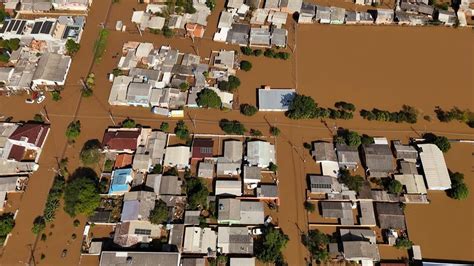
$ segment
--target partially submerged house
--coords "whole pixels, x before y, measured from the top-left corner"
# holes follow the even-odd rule
[[[217,232],[211,228],[207,227],[202,228],[198,226],[190,226],[185,229],[183,252],[185,253],[202,254],[207,254],[210,252],[215,252],[217,245]]]
[[[352,209],[352,206],[350,202],[334,201],[320,201],[321,208],[322,212],[322,216],[325,218],[336,218],[338,219],[340,224],[343,225],[354,225],[354,217]]]
[[[426,194],[427,192],[425,182],[422,175],[414,174],[396,174],[395,176],[394,174],[394,179],[400,182],[403,186],[407,194]]]
[[[341,250],[345,260],[359,262],[370,265],[374,262],[380,261],[380,254],[376,242],[376,238],[375,234],[372,230],[368,229],[340,229],[339,233],[340,233],[342,245],[342,250]]]
[[[340,193],[342,190],[341,184],[338,182],[337,178],[331,176],[317,175],[310,175],[309,177],[310,189],[311,193]]]
[[[436,145],[432,144],[419,144],[417,145],[420,149],[420,154],[419,152],[420,160],[422,165],[426,183],[429,190],[446,190],[451,188],[451,181],[444,157],[442,152]]]
[[[239,180],[231,180],[225,179],[227,180],[216,180],[215,183],[215,195],[228,195],[241,196],[242,194],[242,182]]]
[[[183,169],[189,166],[189,161],[191,157],[191,153],[190,148],[189,146],[185,146],[179,145],[181,146],[168,146],[166,149],[163,166],[177,167],[179,169]]]
[[[296,94],[296,91],[293,89],[271,89],[269,87],[258,90],[258,107],[259,111],[287,111],[292,101]]]
[[[135,129],[115,128],[109,128],[104,135],[102,142],[102,145],[105,152],[118,153],[134,153],[137,148],[141,138],[141,130],[136,128]]]
[[[275,146],[268,142],[260,140],[255,140],[247,142],[247,150],[246,159],[249,164],[253,166],[257,166],[263,168],[269,167],[270,163],[276,164],[275,151]]]
[[[222,254],[235,254],[250,255],[254,253],[253,246],[253,238],[249,233],[247,227],[227,227],[219,226],[218,229],[218,241],[217,245],[221,250]]]
[[[264,203],[259,201],[244,201],[239,199],[231,198],[223,198],[219,199],[218,208],[218,224],[231,224],[254,225],[263,224],[264,220]]]
[[[203,159],[208,158],[213,156],[213,149],[214,143],[213,139],[207,138],[195,138],[193,141],[191,149],[192,149],[192,159],[202,160]]]
[[[344,144],[341,144],[337,143],[336,146],[336,151],[339,165],[346,168],[353,169],[357,167],[360,162],[359,152],[357,147],[352,147],[348,145]]]
[[[378,224],[381,229],[399,229],[404,230],[406,229],[405,218],[403,211],[399,203],[395,202],[375,202],[375,208],[377,216]]]
[[[394,169],[393,162],[393,155],[390,148],[387,144],[365,144],[361,147],[363,147],[364,160],[364,164],[368,173],[368,175],[372,177],[376,177],[380,178],[387,177],[392,173]]]

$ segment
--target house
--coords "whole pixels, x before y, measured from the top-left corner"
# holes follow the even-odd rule
[[[310,185],[310,189],[311,193],[340,193],[342,190],[341,184],[338,182],[337,178],[331,176],[317,175],[310,175],[309,177]]]
[[[185,232],[183,252],[185,253],[202,254],[207,254],[210,252],[215,252],[217,245],[217,232],[211,228],[207,227],[202,228],[198,226],[190,226],[185,228]]]
[[[303,2],[301,7],[301,11],[299,13],[298,19],[298,23],[303,24],[312,24],[316,14],[316,7],[314,4],[310,3],[305,3]]]
[[[271,89],[267,87],[263,89],[258,89],[258,107],[259,111],[278,111],[283,112],[288,110],[290,105],[292,101],[295,96],[296,92],[294,89]]]
[[[116,169],[124,168],[128,168],[132,165],[133,161],[133,155],[125,153],[124,154],[120,154],[115,158],[114,167]]]
[[[189,160],[191,156],[191,154],[190,150],[188,146],[168,146],[166,149],[164,160],[164,166],[176,167],[179,169],[183,169],[189,166]]]
[[[21,11],[36,12],[44,12],[48,11],[52,9],[52,4],[50,0],[22,0],[21,3]]]
[[[243,4],[244,6],[244,0],[227,0],[226,7],[229,8],[239,9]]]
[[[165,152],[167,141],[167,133],[160,131],[152,131],[148,139],[148,144],[147,142],[146,150],[147,150],[152,162],[152,165],[161,164],[163,163],[163,159]]]
[[[182,193],[182,187],[183,183],[178,176],[174,176],[157,174],[158,175],[148,175],[148,177],[146,183],[147,186],[154,189],[155,193],[158,195],[181,195]]]
[[[221,176],[236,176],[240,174],[241,170],[241,163],[229,162],[222,161],[218,161],[217,164],[217,169],[216,174],[218,177]]]
[[[208,178],[212,179],[214,176],[215,162],[205,161],[203,162],[199,162],[197,176],[203,178]]]
[[[281,28],[273,28],[271,36],[271,45],[282,48],[286,47],[287,43],[288,30]]]
[[[24,185],[21,184],[26,182],[28,178],[27,176],[9,176],[7,177],[0,177],[0,211],[2,211],[5,206],[7,198],[7,194],[11,192],[14,192],[18,190],[22,190],[24,188],[20,188]]]
[[[313,143],[312,144],[312,149],[311,154],[316,161],[317,163],[326,162],[337,162],[337,158],[333,143],[323,142],[315,142]]]
[[[192,149],[192,159],[195,160],[195,159],[200,160],[214,156],[213,155],[213,147],[214,143],[213,139],[209,138],[195,138],[194,140],[193,138]]]
[[[132,129],[118,128],[109,128],[103,137],[102,146],[105,152],[126,153],[133,153],[137,149],[138,145],[141,140],[141,130],[136,128]]]
[[[264,224],[264,203],[259,201],[241,201],[240,199],[230,198],[219,199],[218,216],[218,224],[236,224],[251,225]]]
[[[232,26],[233,21],[234,23],[234,17],[233,13],[225,11],[222,11],[220,15],[218,24],[218,28],[221,29],[225,28],[226,29],[230,29]]]
[[[396,174],[398,175],[394,175],[394,179],[400,182],[404,187],[407,194],[426,194],[427,192],[425,183],[422,175],[414,174]]]
[[[200,217],[201,211],[197,210],[198,211],[194,211],[186,210],[184,216],[184,224],[187,225],[199,225],[200,223]]]
[[[359,20],[358,12],[354,11],[347,10],[346,12],[345,19],[345,23],[349,25],[356,24],[360,21]]]
[[[416,162],[418,157],[418,151],[413,146],[409,145],[404,145],[399,141],[393,141],[392,143],[392,147],[396,158],[398,159],[396,160],[402,160],[412,162]]]
[[[172,15],[170,15],[170,17],[168,21],[168,25],[167,25],[169,29],[180,29],[182,24],[183,24],[183,16],[174,14]]]
[[[454,11],[444,10],[438,10],[438,20],[448,26],[451,26],[455,24],[457,19],[456,14]]]
[[[368,229],[340,229],[340,233],[341,237],[344,259],[349,261],[362,262],[362,264],[368,263],[369,265],[375,262],[380,261],[380,256],[379,252],[378,247],[375,241],[375,233]]]
[[[344,24],[345,16],[345,10],[344,8],[334,7],[330,7],[330,24]]]
[[[127,105],[126,97],[129,84],[133,81],[133,77],[125,76],[118,76],[114,78],[114,79],[109,97],[108,102],[111,105]]]
[[[436,145],[432,144],[417,144],[420,151],[419,155],[423,170],[426,183],[429,190],[447,190],[451,188],[451,181],[444,157],[442,152]]]
[[[393,163],[393,155],[391,151],[389,146],[385,144],[363,144],[364,161],[366,170],[371,177],[378,177],[380,178],[384,177],[388,177],[392,173],[394,168]]]
[[[417,166],[415,162],[403,161],[399,161],[399,172],[402,174],[418,174],[418,171]]]
[[[257,8],[252,12],[252,16],[250,20],[250,24],[255,25],[253,24],[261,25],[265,24],[265,22],[268,16],[270,10]]]
[[[223,157],[219,158],[221,160],[228,162],[234,162],[239,163],[242,161],[243,153],[243,143],[242,141],[234,140],[225,140],[224,142],[224,146]]]
[[[146,108],[150,106],[150,98],[152,86],[152,84],[148,82],[131,82],[128,86],[128,88],[126,94],[126,103],[131,106],[145,107]]]
[[[339,219],[339,223],[342,225],[354,225],[354,219],[351,202],[322,201],[320,201],[321,208],[322,212],[322,217],[327,218],[335,218]]]
[[[433,6],[425,4],[419,4],[418,7],[418,12],[421,14],[429,16],[429,17],[433,17],[434,13],[435,10]]]
[[[145,221],[149,221],[149,217],[151,210],[153,210],[155,206],[156,196],[155,192],[143,191],[134,191],[132,192],[128,192],[124,193],[124,198],[122,212],[120,221],[122,222],[138,220]]]
[[[300,12],[302,6],[303,0],[281,0],[280,3],[280,10],[283,12],[285,12],[291,15],[297,12]]]
[[[367,12],[358,12],[358,22],[361,24],[373,24],[374,22],[374,20],[371,14]]]
[[[174,224],[168,224],[167,229],[169,229],[168,244],[172,246],[168,248],[170,248],[174,250],[179,250],[177,251],[182,252],[182,249],[184,241],[184,236],[185,226],[186,225],[182,224],[172,223]],[[166,205],[169,207],[171,206]]]
[[[141,42],[143,43],[140,43],[135,51],[135,56],[139,59],[144,58],[142,57],[147,57],[154,48],[153,43]]]
[[[322,24],[329,24],[331,21],[330,16],[331,18],[331,12],[329,7],[324,6],[316,5],[316,12],[315,21],[316,21]]]
[[[247,154],[246,159],[249,164],[253,166],[257,166],[263,168],[269,167],[270,163],[276,163],[275,152],[275,146],[265,141],[257,140],[247,142]]]
[[[215,183],[215,195],[228,195],[241,196],[242,194],[242,182],[239,180],[216,180]]]
[[[353,147],[349,146],[349,145],[336,143],[336,152],[338,160],[339,166],[347,168],[352,169],[356,168],[358,164],[360,164],[359,152],[358,151],[357,147]]]
[[[202,38],[204,35],[205,31],[205,27],[199,24],[195,23],[186,23],[185,28],[188,35],[192,38]]]
[[[134,220],[120,223],[116,225],[113,241],[116,244],[122,247],[131,247],[141,243],[149,243],[153,241],[153,239],[157,239],[161,237],[161,225],[156,225],[151,223],[147,221],[142,221]]]
[[[109,190],[109,194],[116,194],[121,195],[130,190],[130,187],[133,180],[133,171],[130,167],[126,169],[117,169],[112,172],[112,176],[111,177],[112,179],[111,184]]]
[[[249,166],[245,165],[243,169],[243,180],[245,184],[255,184],[260,183],[260,182],[262,178],[261,172],[261,168],[256,166]]]
[[[270,11],[268,17],[267,16],[267,21],[278,28],[281,28],[283,24],[284,25],[285,25],[287,20],[288,14],[283,12],[275,11]]]
[[[53,6],[55,10],[66,10],[83,11],[87,11],[92,2],[92,0],[53,0],[52,2],[52,6]]]
[[[265,9],[274,10],[279,10],[280,0],[265,0],[264,7]]]
[[[180,261],[180,253],[176,252],[152,252],[148,251],[144,252],[130,251],[102,251],[99,266],[115,266],[127,264],[134,265],[153,265],[159,262],[164,265],[174,266],[178,266]]]
[[[209,87],[207,88],[213,91],[218,95],[221,100],[221,107],[223,108],[232,109],[233,107],[233,101],[234,97],[233,93],[228,92],[224,91],[221,90],[216,87]]]
[[[219,226],[218,229],[218,241],[217,245],[221,250],[222,254],[234,254],[249,255],[253,254],[253,238],[249,233],[247,227],[223,227]]]
[[[399,25],[409,25],[410,23],[409,15],[405,12],[401,11],[395,11],[395,20],[398,24]]]
[[[269,28],[251,28],[250,32],[249,45],[249,46],[264,47],[270,47],[270,36],[271,36]]]
[[[373,203],[372,201],[359,201],[360,212],[361,214],[359,218],[359,221],[360,225],[373,227],[376,226],[376,221]]]
[[[71,57],[59,54],[51,53],[47,52],[42,55],[39,60],[37,69],[34,73],[32,80],[32,87],[34,88],[38,86],[64,86],[65,82],[69,69],[71,62]]]
[[[392,24],[394,20],[394,10],[388,9],[377,9],[377,14],[375,22],[377,24]]]
[[[220,50],[216,56],[215,56],[213,64],[214,67],[220,68],[228,70],[234,69],[235,65],[235,51],[231,50],[233,51]]]
[[[150,169],[152,165],[152,161],[149,155],[147,154],[135,154],[134,158],[133,159],[133,163],[132,168],[137,171],[144,173],[148,172]]]
[[[247,46],[249,43],[249,41],[250,25],[246,24],[233,23],[231,28],[228,32],[226,42],[232,44],[234,44],[242,46]]]
[[[269,199],[273,200],[278,198],[278,186],[275,184],[260,184],[259,188],[258,186],[257,189],[257,198],[262,199]]]
[[[379,202],[375,202],[375,208],[380,229],[399,229],[406,230],[405,217],[403,211],[399,204],[400,203]]]
[[[228,260],[230,261],[230,266],[243,266],[241,265],[250,266],[255,266],[256,264],[256,257],[248,258],[232,257]]]
[[[401,1],[400,5],[400,9],[408,13],[415,14],[417,14],[419,11],[419,5],[414,3],[410,3],[409,1]]]

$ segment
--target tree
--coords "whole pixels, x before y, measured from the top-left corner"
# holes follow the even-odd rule
[[[206,0],[206,6],[212,11],[215,9],[216,5],[216,0]]]
[[[278,169],[278,166],[272,162],[270,162],[269,165],[268,169],[273,172],[276,173]]]
[[[451,147],[449,140],[444,136],[438,136],[432,133],[424,133],[422,137],[424,138],[426,143],[431,143],[436,145],[439,149],[445,153],[448,152]]]
[[[15,225],[14,217],[13,213],[5,213],[0,216],[0,237],[4,237],[8,235],[13,229]]]
[[[243,71],[247,71],[246,72],[251,70],[252,68],[252,64],[248,61],[244,60],[240,62],[240,67]]]
[[[192,210],[195,210],[199,208],[205,208],[207,205],[207,198],[209,195],[209,191],[207,187],[201,179],[197,178],[190,178],[186,180],[186,191],[188,199],[188,208]]]
[[[79,50],[80,48],[80,44],[75,42],[74,40],[70,39],[68,39],[65,45],[66,50],[68,54],[72,56],[76,54]]]
[[[56,91],[53,91],[51,92],[52,100],[56,102],[62,99],[61,94],[60,96],[60,91],[54,90]]]
[[[357,132],[348,130],[346,129],[342,129],[337,132],[337,136],[335,136],[335,142],[342,144],[343,143],[352,147],[357,147],[361,145],[362,141],[361,137]]]
[[[396,242],[395,247],[398,249],[409,249],[413,246],[413,242],[407,238],[405,237],[400,237],[396,239]]]
[[[108,159],[104,162],[103,171],[104,172],[110,173],[113,169],[114,165],[114,161],[113,161],[109,159]]]
[[[307,119],[314,118],[316,113],[317,105],[313,99],[309,96],[302,95],[300,94],[296,94],[293,99],[290,103],[288,111],[286,112],[286,116],[290,118],[291,119]]]
[[[162,165],[160,164],[155,164],[151,172],[153,174],[160,174],[162,171]]]
[[[33,118],[34,121],[36,122],[43,123],[44,121],[43,116],[40,114],[35,114]]]
[[[16,38],[14,39],[8,39],[0,40],[0,47],[5,49],[10,52],[18,50],[20,46],[20,39]]]
[[[36,235],[37,235],[45,230],[46,226],[46,222],[43,216],[38,216],[34,219],[33,223],[32,232]]]
[[[257,57],[261,56],[263,53],[263,51],[259,49],[255,49],[253,52],[253,55]]]
[[[305,201],[304,206],[306,210],[310,212],[314,212],[316,208],[316,205],[308,201]]]
[[[281,132],[279,128],[274,126],[271,126],[270,128],[270,132],[272,136],[279,136]]]
[[[271,49],[266,49],[264,52],[264,56],[266,57],[273,58],[275,57],[275,52]]]
[[[242,135],[244,134],[246,130],[243,124],[236,120],[230,121],[226,119],[222,119],[219,123],[220,128],[226,133],[229,134],[233,134]]]
[[[263,135],[261,131],[256,129],[251,129],[250,132],[251,135],[257,137],[259,137]]]
[[[101,153],[101,144],[99,140],[97,139],[93,139],[85,142],[83,147],[81,150],[80,154],[80,158],[83,164],[86,165],[91,165],[99,162],[100,159],[102,154]]]
[[[189,137],[189,131],[184,121],[183,120],[179,120],[176,125],[175,130],[174,128],[174,133],[175,133],[177,137],[183,140],[187,140]]]
[[[251,48],[247,46],[243,46],[245,47],[241,47],[240,49],[243,54],[248,56],[253,54],[251,53],[253,52]]]
[[[241,114],[248,116],[251,116],[255,115],[258,111],[258,110],[255,106],[248,104],[241,104],[240,106],[240,110]]]
[[[363,134],[361,138],[361,144],[366,144],[364,145],[373,144],[374,142],[374,138],[368,135],[364,134]]]
[[[388,191],[393,194],[400,194],[402,192],[403,186],[398,180],[393,180],[395,179],[391,180],[388,186]]]
[[[137,124],[136,123],[133,119],[128,118],[126,119],[122,122],[122,127],[127,128],[136,128]]]
[[[10,59],[10,56],[8,54],[4,53],[0,54],[0,62],[8,63]]]
[[[57,175],[54,179],[52,187],[50,188],[48,196],[45,204],[45,208],[43,212],[43,217],[46,222],[50,222],[54,220],[55,218],[56,212],[60,205],[60,201],[63,194],[65,185],[65,181],[63,177],[59,175]]]
[[[356,110],[356,109],[354,104],[343,101],[338,101],[340,102],[336,102],[335,105],[336,108],[352,112]]]
[[[229,91],[232,92],[239,87],[241,83],[239,78],[235,76],[232,75],[228,77]]]
[[[343,169],[341,168],[339,172],[339,180],[343,183],[351,190],[358,192],[362,186],[365,180],[364,178],[359,175],[352,176],[348,170],[347,169]]]
[[[283,233],[280,229],[272,228],[274,227],[270,227],[265,230],[265,234],[260,238],[256,241],[255,246],[256,244],[255,250],[255,254],[258,260],[265,263],[282,263],[283,261],[282,251],[286,246],[289,240],[288,236]]]
[[[318,230],[310,230],[307,235],[306,234],[303,238],[303,243],[307,248],[311,255],[311,257],[319,262],[323,262],[327,260],[329,257],[328,248],[329,240],[330,240],[329,236],[323,233]]]
[[[168,27],[169,26],[164,26],[162,30],[163,34],[166,38],[170,38],[174,36],[174,34],[173,30]]]
[[[169,211],[167,206],[165,202],[161,200],[159,200],[155,202],[155,204],[154,209],[150,211],[149,219],[151,223],[156,224],[161,224],[167,221],[169,216]]]
[[[179,86],[180,91],[182,92],[186,92],[189,88],[189,84],[186,82],[182,82]]]
[[[100,197],[98,189],[98,177],[92,168],[78,168],[71,176],[66,186],[64,194],[64,211],[74,218],[76,215],[81,214],[88,216],[92,215],[94,211],[100,204]]]
[[[222,104],[221,98],[219,96],[215,91],[207,88],[205,88],[198,93],[196,102],[200,107],[217,109],[221,108]]]
[[[160,130],[164,132],[168,130],[169,128],[169,123],[165,122],[162,122],[160,126]]]
[[[81,125],[79,120],[75,120],[77,121],[72,121],[68,126],[65,134],[66,134],[67,139],[72,142],[76,140],[79,136],[81,131]]]
[[[468,187],[464,182],[464,174],[457,172],[454,173],[450,172],[450,176],[452,185],[451,184],[451,189],[448,190],[448,196],[454,199],[461,200],[462,200],[466,199],[469,195],[469,191]]]

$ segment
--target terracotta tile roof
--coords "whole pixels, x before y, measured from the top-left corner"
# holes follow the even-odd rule
[[[133,160],[133,156],[129,154],[121,154],[117,156],[116,159],[114,166],[116,168],[122,168],[131,165]]]
[[[38,148],[42,146],[44,142],[50,127],[49,125],[41,124],[36,124],[30,123],[32,124],[25,124],[18,127],[12,134],[9,138],[10,139],[20,141],[24,140],[31,144],[35,144]]]
[[[192,23],[187,23],[186,25],[186,29],[188,33],[194,37],[202,38],[204,36],[205,28],[204,26],[198,24]]]
[[[214,142],[212,139],[206,138],[200,138],[198,139],[194,139],[192,147],[192,158],[195,159],[202,159],[208,157],[212,157],[213,155],[213,146]]]
[[[23,159],[25,151],[25,147],[17,145],[13,145],[8,156],[8,159],[12,159],[16,161],[20,161]]]
[[[140,134],[140,131],[117,131],[113,132],[105,132],[102,144],[103,146],[113,150],[136,150],[138,138]]]

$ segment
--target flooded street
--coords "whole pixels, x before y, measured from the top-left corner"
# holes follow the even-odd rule
[[[295,87],[299,93],[310,95],[323,107],[331,107],[337,101],[344,100],[354,103],[358,109],[375,107],[396,111],[404,104],[414,105],[424,115],[432,115],[432,123],[422,119],[415,125],[365,121],[357,114],[353,120],[345,121],[328,120],[329,129],[320,120],[291,121],[280,113],[259,113],[252,117],[242,116],[238,111],[222,112],[198,109],[188,110],[185,120],[192,131],[198,133],[219,133],[218,121],[223,118],[240,120],[248,129],[253,128],[268,134],[269,124],[279,127],[283,133],[277,138],[277,158],[281,204],[278,216],[279,225],[291,239],[283,254],[290,265],[304,265],[308,254],[300,240],[301,233],[307,232],[307,217],[303,205],[305,200],[306,174],[320,171],[302,143],[322,139],[332,139],[332,126],[348,128],[362,133],[407,141],[409,137],[417,137],[425,131],[435,132],[453,139],[466,138],[474,139],[473,130],[458,122],[440,123],[434,116],[434,106],[469,108],[474,111],[474,57],[472,45],[474,38],[472,30],[437,27],[387,27],[299,25],[296,34],[290,29],[290,47],[296,51],[288,61],[258,57],[241,57],[252,62],[254,68],[249,72],[238,71],[237,76],[243,81],[236,98],[240,103],[256,104],[256,89],[263,85],[269,85],[275,88]],[[80,165],[78,155],[83,143],[89,139],[101,139],[105,129],[112,125],[109,110],[117,123],[130,116],[142,125],[158,128],[162,121],[170,121],[170,129],[177,120],[154,115],[146,108],[110,107],[107,102],[111,85],[106,76],[116,67],[119,58],[113,58],[126,41],[154,42],[155,46],[169,45],[183,52],[194,53],[197,49],[202,58],[208,57],[212,50],[239,48],[209,40],[215,29],[208,29],[204,39],[193,44],[191,40],[179,37],[169,39],[148,33],[140,36],[130,21],[132,9],[137,6],[136,1],[128,0],[113,5],[105,27],[113,29],[117,20],[123,20],[130,32],[118,32],[111,30],[106,51],[101,62],[91,68],[97,78],[93,96],[79,101],[81,88],[79,80],[87,75],[93,56],[93,46],[100,29],[99,25],[106,20],[110,0],[94,1],[81,42],[81,49],[74,59],[61,101],[55,104],[49,97],[44,103],[51,120],[52,128],[40,161],[40,170],[31,176],[28,188],[17,205],[20,209],[12,235],[0,258],[1,265],[17,265],[27,263],[36,239],[31,230],[33,219],[41,214],[54,174],[52,169],[64,151],[69,160],[69,169],[73,170]],[[471,196],[465,201],[456,201],[447,197],[444,192],[430,193],[431,205],[412,205],[407,208],[408,231],[415,244],[421,244],[423,257],[434,259],[473,260],[474,186],[472,144],[455,144],[446,157],[449,170],[463,172],[467,183],[471,189]],[[78,265],[80,256],[80,236],[84,228],[85,217],[80,217],[81,224],[77,229],[73,225],[73,220],[60,209],[53,227],[45,232],[53,234],[45,241],[38,241],[34,252],[37,263],[47,265]],[[30,120],[44,106],[24,104],[23,97],[0,97],[0,114],[14,117],[14,121]],[[82,125],[80,137],[75,144],[65,149],[66,141],[64,133],[67,126],[76,116]],[[209,20],[209,27],[215,28],[218,16],[214,14]],[[398,253],[383,249],[387,257],[399,257]],[[82,260],[82,265],[91,265],[96,258]],[[67,257],[61,259],[61,252],[66,247],[69,251]],[[70,239],[72,232],[79,237],[75,240]],[[196,126],[192,127],[191,117],[195,118]],[[45,254],[45,259],[40,261],[40,254]]]

